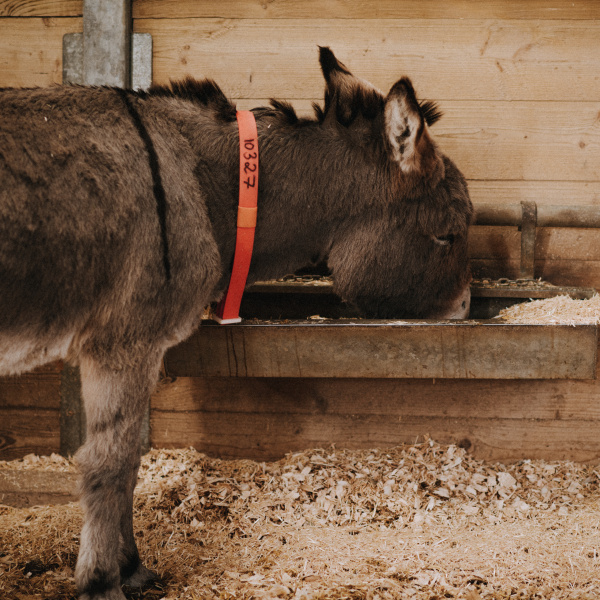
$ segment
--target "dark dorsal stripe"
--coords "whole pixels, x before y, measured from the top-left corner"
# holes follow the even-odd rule
[[[163,262],[167,281],[171,280],[171,271],[169,255],[169,250],[166,221],[166,196],[161,177],[158,156],[151,138],[138,112],[132,103],[127,91],[122,89],[116,90],[125,104],[140,137],[144,143],[147,153],[153,181],[153,190],[160,227],[163,250]]]

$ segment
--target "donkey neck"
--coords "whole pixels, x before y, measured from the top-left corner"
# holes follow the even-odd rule
[[[322,258],[328,254],[337,229],[370,209],[372,198],[381,198],[381,194],[373,193],[381,174],[380,164],[375,159],[373,149],[355,145],[345,130],[324,126],[314,121],[300,121],[295,125],[278,124],[276,119],[268,118],[259,119],[260,169],[259,224],[257,231],[255,272],[250,274],[260,278],[278,276],[307,265],[316,258]]]
[[[291,125],[270,113],[262,114],[259,109],[257,119],[260,149],[258,216],[253,258],[248,281],[278,277],[291,272],[327,255],[337,228],[368,210],[374,197],[381,203],[381,190],[376,189],[381,176],[381,161],[376,160],[380,153],[354,143],[345,130],[321,125],[317,121],[301,120]],[[219,121],[208,111],[201,111],[182,129],[196,156],[196,178],[204,196],[214,235],[221,254],[224,283],[228,280],[235,247],[237,205],[238,201],[239,138],[236,123]]]

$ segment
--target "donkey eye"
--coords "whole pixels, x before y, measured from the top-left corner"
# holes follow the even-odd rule
[[[433,238],[435,243],[441,246],[450,246],[454,243],[455,237],[455,235],[450,233],[450,234],[445,235],[441,236],[437,236]]]

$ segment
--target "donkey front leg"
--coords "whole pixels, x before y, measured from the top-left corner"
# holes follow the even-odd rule
[[[151,390],[157,379],[160,361],[156,356],[137,363],[136,368],[116,370],[105,367],[89,357],[83,357],[80,363],[83,396],[87,421],[87,439],[77,456],[81,475],[80,489],[84,520],[75,577],[82,600],[124,600],[121,584],[121,573],[126,584],[141,585],[152,579],[152,574],[141,565],[133,534],[132,517],[133,494],[139,463],[140,428],[145,408],[149,400]]]

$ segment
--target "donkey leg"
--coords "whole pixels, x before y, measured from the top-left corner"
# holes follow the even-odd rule
[[[137,480],[137,476],[139,465],[139,459],[135,465],[132,471],[129,483],[128,492],[128,497],[130,501],[127,505],[126,509],[121,516],[121,521],[120,528],[123,545],[121,556],[121,564],[120,568],[121,584],[131,587],[143,587],[157,580],[158,576],[153,572],[145,567],[141,562],[134,535],[133,522],[133,495]]]
[[[81,502],[84,513],[84,522],[75,576],[82,600],[124,600],[120,586],[122,566],[131,577],[142,570],[133,536],[132,521],[132,498],[139,461],[139,436],[143,414],[152,388],[158,376],[159,359],[155,356],[132,369],[112,370],[87,357],[81,359],[82,391],[86,409],[87,427],[87,440],[77,456],[81,474]],[[125,525],[125,537],[121,532]]]

